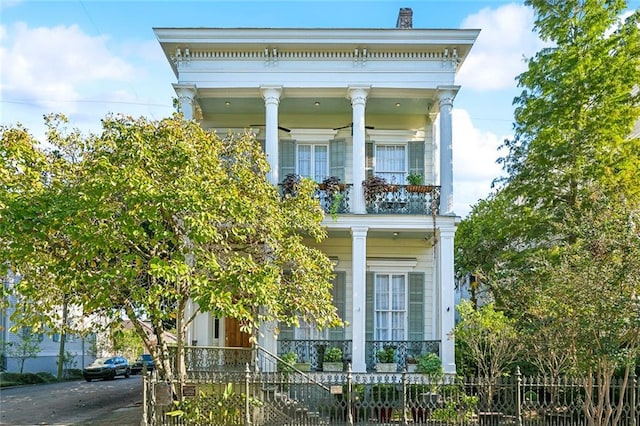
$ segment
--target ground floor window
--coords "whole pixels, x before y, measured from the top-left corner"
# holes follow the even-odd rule
[[[375,297],[374,301],[375,317],[375,339],[382,341],[397,341],[406,340],[407,305],[406,274],[378,273],[375,277]]]

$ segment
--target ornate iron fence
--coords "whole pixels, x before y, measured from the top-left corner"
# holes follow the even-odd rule
[[[518,372],[512,376],[492,381],[479,378],[462,378],[446,377],[441,381],[433,382],[423,375],[407,373],[319,373],[301,374],[294,370],[269,373],[251,371],[247,364],[245,372],[230,372],[212,371],[186,384],[183,390],[191,407],[198,407],[200,415],[206,415],[208,420],[191,419],[191,424],[274,426],[291,425],[402,425],[563,426],[587,426],[588,422],[584,407],[587,395],[598,398],[597,392],[586,392],[589,386],[586,381],[579,379],[524,378]],[[640,426],[640,384],[633,376],[628,382],[614,381],[610,388],[611,403],[620,405],[620,420],[597,424],[601,426]],[[184,418],[170,416],[165,414],[177,408],[167,393],[169,383],[145,377],[145,402],[156,401],[155,409],[145,409],[145,424],[186,425]]]

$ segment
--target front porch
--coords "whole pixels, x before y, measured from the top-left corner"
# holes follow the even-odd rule
[[[199,346],[190,346],[185,348],[185,364],[187,375],[193,379],[209,372],[238,371],[244,371],[247,366],[253,371],[276,371],[278,362],[291,352],[296,354],[298,364],[308,364],[309,372],[325,372],[323,363],[324,353],[331,348],[337,348],[341,350],[343,367],[341,371],[347,371],[348,367],[352,362],[352,342],[348,340],[279,340],[277,347],[277,356],[273,356],[260,348],[251,348]],[[366,341],[365,350],[367,372],[376,372],[376,355],[378,351],[388,347],[393,347],[395,351],[394,361],[397,366],[396,372],[400,373],[407,369],[409,358],[432,352],[439,356],[440,342],[435,340],[421,341],[377,341]],[[175,347],[170,347],[170,359],[175,360],[176,356]]]

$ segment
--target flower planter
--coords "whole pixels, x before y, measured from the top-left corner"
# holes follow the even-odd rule
[[[311,364],[307,362],[303,362],[301,363],[296,363],[295,366],[296,369],[303,372],[310,372],[311,370]]]
[[[406,188],[407,192],[420,193],[428,193],[432,191],[433,187],[430,185],[407,185]]]
[[[376,371],[379,372],[389,373],[393,373],[397,372],[398,366],[397,368],[397,363],[377,363],[376,366]]]
[[[341,362],[325,362],[327,361],[323,362],[323,371],[326,372],[342,372],[343,370],[343,363]]]

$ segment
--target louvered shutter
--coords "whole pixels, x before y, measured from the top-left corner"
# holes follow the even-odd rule
[[[421,273],[409,273],[409,292],[408,315],[408,339],[411,341],[420,341],[424,340],[424,294],[425,274],[420,272]]]
[[[375,150],[374,144],[371,140],[365,143],[365,178],[368,178],[374,175],[374,166]],[[361,184],[355,182],[353,184]]]
[[[287,175],[295,173],[295,140],[279,140],[279,175],[280,181],[284,180]]]
[[[375,277],[373,272],[366,272],[366,296],[365,319],[365,340],[370,341],[374,340],[374,279]]]
[[[423,177],[423,183],[426,183],[424,173],[424,141],[413,141],[408,143],[408,166],[409,168],[408,173],[413,173],[418,174]]]
[[[338,314],[343,321],[345,319],[346,311],[346,271],[336,271],[332,290],[333,302]],[[345,330],[343,326],[339,328],[333,328],[329,329],[329,340],[345,340]]]
[[[345,173],[346,151],[346,143],[344,139],[331,140],[329,145],[330,157],[330,176],[334,176],[339,178],[341,182],[345,183]]]

